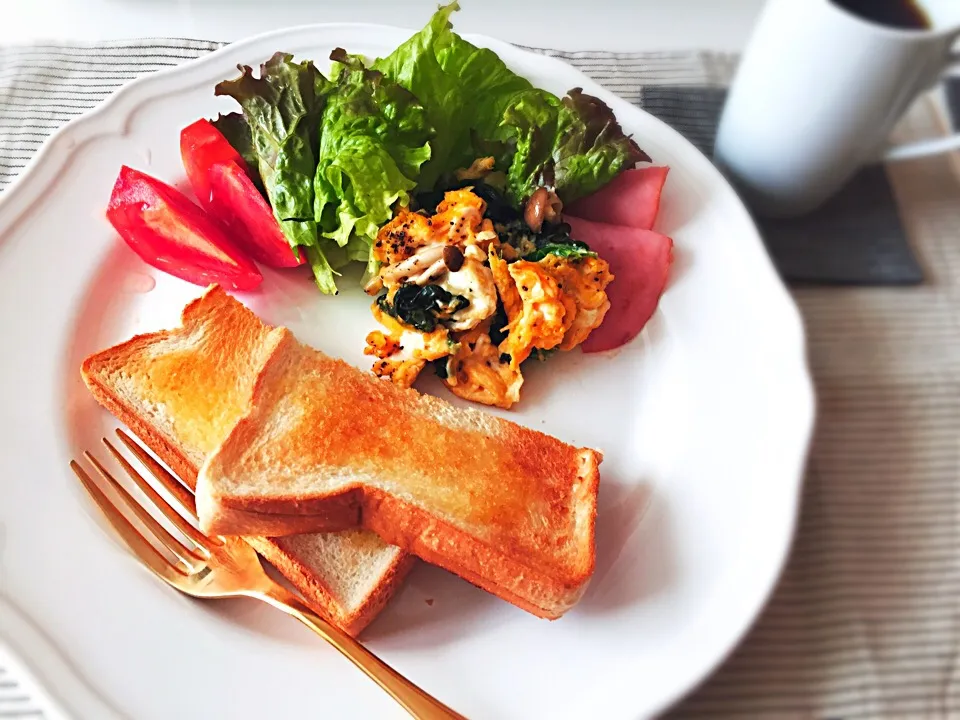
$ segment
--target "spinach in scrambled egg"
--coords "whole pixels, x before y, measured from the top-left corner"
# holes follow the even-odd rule
[[[467,306],[470,302],[462,295],[454,295],[438,285],[429,285],[421,286],[411,283],[405,283],[396,290],[391,301],[386,294],[380,296],[377,300],[378,307],[387,314],[416,329],[426,333],[432,332],[440,321],[450,318],[453,314]]]

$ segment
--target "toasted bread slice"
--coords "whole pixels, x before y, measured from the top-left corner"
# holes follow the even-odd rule
[[[459,410],[443,400],[398,387],[305,346],[288,333],[274,343],[252,394],[248,414],[233,427],[223,444],[209,456],[200,473],[197,496],[201,527],[216,534],[285,533],[287,528],[363,526],[429,562],[449,570],[535,614],[556,618],[577,602],[593,570],[595,559],[594,530],[601,455],[471,408]]]
[[[88,358],[82,365],[82,376],[96,399],[137,435],[184,480],[194,486],[199,468],[209,453],[219,445],[247,407],[255,381],[265,362],[287,331],[266,326],[253,313],[216,286],[184,308],[180,329],[139,336]],[[355,636],[374,618],[397,589],[415,559],[371,532],[353,530],[345,532],[295,535],[279,538],[251,537],[247,540],[301,592],[311,606],[349,633]]]

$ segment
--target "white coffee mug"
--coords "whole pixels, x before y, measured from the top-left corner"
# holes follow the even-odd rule
[[[960,33],[960,0],[913,0],[930,19],[930,29],[897,29],[863,19],[827,0],[768,0],[740,64],[721,117],[715,149],[715,160],[742,192],[749,205],[762,214],[784,216],[811,211],[843,186],[862,164],[879,158],[900,159],[960,148],[960,136],[887,149],[888,138],[897,120],[920,93],[934,86],[951,62],[952,49]]]

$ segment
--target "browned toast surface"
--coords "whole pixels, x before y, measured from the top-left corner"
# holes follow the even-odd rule
[[[138,436],[188,483],[195,486],[198,469],[207,455],[219,445],[247,407],[258,373],[286,331],[265,326],[251,311],[216,287],[184,308],[180,329],[142,335],[90,357],[81,366],[84,379],[95,398]],[[327,617],[355,636],[371,621],[393,595],[414,559],[368,531],[353,530],[345,532],[304,534],[281,538],[248,538],[252,545],[301,591],[307,601]]]
[[[204,528],[222,534],[243,534],[264,529],[279,534],[287,527],[301,529],[312,520],[316,529],[353,524],[373,529],[383,538],[543,616],[555,617],[576,600],[592,573],[595,561],[594,534],[600,455],[474,409],[458,409],[443,400],[398,387],[298,343],[287,333],[273,347],[251,396],[248,414],[235,425],[222,445],[210,457],[201,473],[198,506]]]

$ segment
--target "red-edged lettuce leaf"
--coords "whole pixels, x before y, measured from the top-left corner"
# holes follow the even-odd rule
[[[633,139],[625,134],[611,109],[600,99],[583,93],[581,88],[574,88],[561,101],[547,93],[527,95],[508,110],[503,122],[515,128],[516,148],[508,173],[507,190],[513,202],[521,202],[540,186],[554,187],[565,204],[597,191],[624,170],[634,167],[637,162],[650,160]]]
[[[432,158],[421,170],[421,188],[431,189],[437,180],[470,163],[479,155],[494,154],[499,170],[508,170],[508,194],[517,206],[541,185],[554,186],[561,198],[568,202],[597,190],[623,170],[647,158],[634,141],[624,134],[608,105],[574,88],[563,100],[546,91],[534,88],[529,81],[513,73],[493,51],[474,46],[452,31],[450,15],[459,8],[456,1],[440,8],[427,26],[385,58],[376,61],[375,67],[418,97],[437,133],[432,142]]]
[[[558,117],[557,130],[551,157],[553,163],[554,183],[562,200],[569,202],[596,191],[625,169],[634,167],[637,162],[651,160],[630,136],[626,135],[611,109],[600,99],[582,92],[582,88],[574,88],[563,98]]]
[[[250,66],[238,66],[242,74],[236,79],[219,83],[214,94],[231,96],[241,105],[256,158],[256,166],[275,215],[285,236],[292,247],[317,248],[317,230],[314,218],[314,201],[313,182],[316,165],[316,130],[330,84],[310,61],[295,63],[291,54],[277,53],[261,66],[260,77],[255,77]],[[316,277],[318,284],[324,292],[335,292],[332,274],[324,271]],[[315,270],[322,269],[322,263],[314,263]],[[235,121],[231,121],[233,130],[239,129]]]

